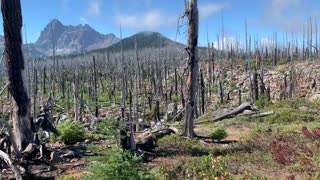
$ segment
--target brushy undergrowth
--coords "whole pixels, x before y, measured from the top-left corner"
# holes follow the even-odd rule
[[[174,165],[169,167],[167,166],[162,166],[157,170],[156,175],[157,179],[165,180],[170,179],[228,179],[230,178],[230,174],[227,170],[227,168],[225,162],[223,158],[218,158],[211,154],[208,155],[200,157],[194,157],[190,160],[185,160],[178,163]]]
[[[58,123],[57,129],[59,133],[58,138],[57,136],[54,140],[60,141],[65,143],[66,144],[75,144],[84,140],[85,136],[85,129],[83,125],[81,123],[72,121],[73,120],[67,120],[63,122],[59,124]],[[53,137],[52,135],[51,137]]]
[[[94,180],[104,178],[102,179],[111,180],[117,179],[124,180],[143,180],[154,179],[152,175],[151,175],[143,164],[142,159],[128,151],[119,148],[115,146],[109,149],[99,148],[90,148],[92,151],[100,154],[100,156],[93,157],[88,160],[92,160],[92,165],[88,169],[89,173],[83,176],[83,179],[88,180]]]
[[[143,161],[141,157],[138,157],[135,153],[124,150],[119,147],[117,142],[118,136],[118,130],[128,128],[122,125],[116,120],[110,120],[103,121],[97,125],[97,133],[103,137],[109,140],[109,143],[97,146],[88,146],[89,150],[98,155],[87,159],[93,164],[87,169],[88,173],[83,176],[83,179],[94,179],[92,180],[101,179],[112,180],[116,179],[125,180],[143,180],[154,179],[152,175],[149,173],[147,168],[143,165]]]
[[[97,129],[97,133],[107,136],[111,137],[109,138],[116,136],[118,132],[119,129],[125,130],[127,127],[123,124],[118,121],[119,120],[112,119],[108,119],[110,120],[105,120],[101,122],[96,125]]]
[[[311,103],[304,99],[289,99],[291,100],[286,100],[276,104],[272,105],[269,106],[264,109],[264,111],[274,111],[274,114],[270,115],[266,117],[262,118],[265,122],[272,123],[282,123],[303,122],[311,122],[315,121],[320,120],[320,116],[319,111],[320,104],[318,103]]]

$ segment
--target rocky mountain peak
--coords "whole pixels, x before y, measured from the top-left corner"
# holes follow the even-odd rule
[[[71,25],[67,26],[63,25],[58,19],[54,19],[47,25],[41,33],[39,38],[35,44],[44,54],[51,55],[52,53],[53,41],[55,46],[56,52],[57,54],[62,55],[73,54],[100,48],[105,48],[119,41],[119,38],[112,34],[105,35],[98,32],[88,25],[89,24],[81,25],[82,24],[75,26]]]

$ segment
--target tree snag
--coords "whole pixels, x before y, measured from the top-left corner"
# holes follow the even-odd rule
[[[19,150],[22,150],[29,145],[28,144],[33,142],[33,136],[31,116],[31,103],[30,99],[28,95],[26,84],[23,78],[24,64],[24,59],[22,51],[22,38],[21,34],[22,26],[22,22],[21,5],[20,0],[2,0],[1,8],[2,12],[3,20],[3,25],[5,41],[5,57],[7,70],[9,81],[9,90],[14,100],[14,104],[13,115],[12,117],[15,140]]]
[[[191,138],[195,136],[194,129],[194,118],[195,112],[196,98],[198,79],[198,28],[199,14],[197,4],[197,0],[189,0],[188,3],[186,11],[186,15],[188,20],[188,44],[187,51],[189,55],[188,74],[187,89],[188,87],[187,99],[188,99],[186,107],[185,115],[184,130],[183,134],[186,136]]]

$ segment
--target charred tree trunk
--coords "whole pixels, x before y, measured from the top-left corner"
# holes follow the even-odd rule
[[[223,104],[224,102],[224,94],[223,87],[223,83],[220,77],[218,81],[219,83],[219,92],[220,100],[220,104]]]
[[[37,85],[38,79],[37,74],[37,70],[34,66],[34,78],[33,87],[34,85],[33,90],[33,118],[35,119],[37,116],[37,92],[38,88],[37,90],[38,84]]]
[[[161,121],[160,114],[160,109],[159,102],[157,99],[156,104],[156,105],[154,109],[154,122],[156,126],[156,123]]]
[[[242,104],[241,93],[241,89],[238,89],[238,105],[240,106]]]
[[[21,150],[27,147],[29,143],[33,143],[33,136],[31,116],[31,102],[27,90],[27,85],[23,78],[23,72],[25,68],[24,64],[24,60],[22,50],[22,39],[21,34],[22,22],[21,5],[20,0],[2,0],[1,7],[2,11],[4,31],[5,43],[5,57],[7,70],[9,81],[9,90],[14,100],[13,119],[12,117],[15,140],[18,147]]]
[[[46,67],[44,67],[43,72],[43,82],[42,93],[44,97],[46,93]]]
[[[93,69],[94,85],[94,91],[95,107],[95,116],[97,117],[99,116],[98,105],[98,99],[97,84],[97,74],[96,63],[95,56],[93,56]]]
[[[79,95],[79,80],[78,73],[77,73],[75,74],[74,75],[74,80],[73,78],[74,82],[74,121],[76,121],[80,118],[78,116],[79,114],[79,109],[78,105]]]
[[[205,112],[205,86],[203,74],[201,69],[200,74],[201,72],[200,76],[201,92],[201,109],[203,115]]]
[[[198,76],[198,28],[199,14],[197,4],[197,0],[189,0],[187,9],[186,9],[188,21],[188,48],[187,48],[189,56],[188,78],[187,85],[188,89],[187,98],[188,99],[185,114],[184,130],[183,134],[188,137],[192,137],[191,138],[195,136],[194,129],[194,117],[196,109],[195,110],[196,103],[196,99]]]
[[[269,85],[266,91],[267,97],[268,97],[268,101],[271,101],[271,90]]]
[[[180,78],[181,84],[180,90],[181,98],[181,103],[183,108],[185,108],[185,101],[183,89],[183,77]]]
[[[259,96],[259,92],[258,81],[258,74],[256,68],[255,69],[253,73],[253,75],[252,82],[253,80],[252,85],[253,85],[252,87],[253,89],[252,88],[253,96],[253,100],[254,102],[258,100]]]
[[[175,80],[174,78],[175,84],[175,95],[177,98],[178,94],[178,79],[177,75],[177,71],[176,67],[174,71],[175,75]]]

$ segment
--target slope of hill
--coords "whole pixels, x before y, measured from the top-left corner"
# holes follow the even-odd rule
[[[182,48],[185,46],[184,45],[178,42],[176,42],[168,38],[157,32],[141,32],[129,37],[122,40],[122,46],[124,51],[132,49],[136,48],[135,47],[135,42],[137,42],[137,48],[141,49],[146,48],[154,48],[165,47]],[[121,42],[119,41],[120,42],[114,44],[107,48],[97,49],[98,50],[93,50],[93,52],[102,52],[107,51],[116,52],[121,50]]]

